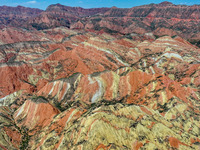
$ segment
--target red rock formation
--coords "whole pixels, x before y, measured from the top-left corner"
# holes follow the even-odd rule
[[[60,4],[50,5],[45,11],[41,11],[41,10],[22,7],[20,6],[15,8],[3,6],[0,15],[2,22],[0,28],[3,28],[7,26],[18,27],[22,27],[28,29],[38,29],[36,30],[46,29],[63,26],[73,29],[93,29],[98,31],[103,29],[107,32],[118,32],[124,34],[136,33],[143,34],[148,32],[152,32],[159,36],[166,35],[178,35],[187,39],[194,39],[198,41],[199,37],[198,30],[200,16],[198,11],[199,9],[199,5],[188,6],[184,5],[175,5],[169,2],[163,2],[159,4],[153,4],[124,9],[115,7],[109,8],[98,8],[86,9],[78,7],[73,7],[65,6]],[[9,20],[6,18],[10,18]]]
[[[33,131],[29,134],[34,134],[34,132],[36,132],[37,127],[39,130],[50,124],[52,119],[55,115],[59,114],[59,110],[48,103],[45,99],[38,97],[36,97],[36,98],[31,101],[32,100],[27,100],[14,114],[13,116],[15,120],[18,127],[24,127],[28,129],[29,131]]]
[[[20,42],[31,41],[46,41],[49,40],[44,38],[44,34],[40,33],[42,32],[32,31],[24,30],[17,28],[5,28],[0,31],[0,43],[1,45],[4,44]]]
[[[36,32],[39,32],[49,41],[25,42],[1,45],[1,97],[0,104],[8,106],[12,109],[11,116],[13,122],[6,122],[16,126],[12,131],[4,126],[1,129],[3,135],[11,138],[11,147],[18,147],[22,146],[25,140],[29,139],[25,146],[31,149],[44,148],[58,149],[69,148],[69,149],[83,147],[88,149],[111,148],[118,147],[122,148],[125,144],[129,149],[135,149],[151,147],[156,147],[162,149],[167,147],[174,148],[198,148],[195,144],[193,134],[199,135],[197,130],[199,121],[197,119],[200,112],[198,105],[199,94],[198,86],[200,85],[199,78],[199,49],[183,39],[177,36],[173,38],[166,36],[157,39],[153,39],[153,35],[148,33],[138,37],[136,41],[127,38],[123,35],[111,35],[100,32],[73,31],[65,28],[58,28]],[[117,121],[117,124],[112,122],[121,118],[140,123],[137,125],[130,125],[123,121]],[[124,136],[109,137],[115,135],[123,135],[126,133],[125,137],[132,137],[124,144]],[[1,148],[9,148],[9,142],[1,144]],[[101,132],[96,132],[97,122],[100,127]],[[182,135],[188,134],[188,140],[181,138]],[[94,140],[93,135],[98,139],[106,138],[101,141]],[[108,112],[112,112],[112,116],[109,120]],[[150,121],[146,121],[144,116],[148,117]],[[154,140],[156,138],[160,139],[158,143]],[[94,110],[94,115],[88,116]],[[155,113],[159,119],[155,120]],[[120,102],[124,105],[117,106]],[[191,126],[192,121],[196,124]],[[160,141],[166,144],[159,144]],[[138,35],[131,35],[130,36],[135,37]],[[143,39],[149,39],[144,42]],[[158,134],[158,130],[162,135]],[[168,131],[167,135],[164,131]],[[68,145],[65,145],[65,140]],[[106,130],[108,126],[110,129]],[[86,144],[81,145],[82,142]],[[119,143],[114,140],[120,141]]]
[[[26,22],[26,20],[32,17],[34,17],[38,15],[42,12],[42,10],[33,8],[29,8],[21,6],[13,7],[4,6],[0,6],[0,17],[1,19],[0,24],[0,28],[4,28],[5,26],[20,27]]]
[[[196,34],[198,19],[194,20],[199,15],[195,10],[200,6],[181,6],[182,11],[188,8],[187,15],[175,13],[180,6],[166,2],[141,6],[128,9],[120,9],[115,7],[102,9],[88,9],[68,7],[58,4],[49,6],[45,12],[34,12],[34,18],[25,18],[25,26],[30,29],[36,28],[39,30],[25,30],[20,28],[7,27],[0,31],[0,141],[0,149],[56,149],[60,150],[67,149],[140,149],[199,149],[200,135],[199,117],[200,113],[199,105],[200,95],[199,91],[200,81],[200,49],[181,37],[194,38],[198,40],[198,33]],[[53,28],[60,25],[72,28],[61,27]],[[61,20],[62,16],[68,19]],[[173,10],[173,15],[168,11]],[[164,36],[166,34],[171,36]]]

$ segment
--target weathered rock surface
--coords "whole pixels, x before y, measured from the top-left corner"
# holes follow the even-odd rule
[[[175,149],[186,150],[198,150],[200,146],[200,48],[188,42],[183,29],[188,29],[183,25],[179,33],[168,26],[163,27],[159,22],[170,16],[169,11],[174,10],[174,17],[168,19],[175,26],[173,20],[180,25],[184,22],[198,24],[198,19],[194,21],[195,17],[199,17],[195,10],[200,6],[188,6],[187,15],[177,15],[178,6],[168,2],[158,4],[147,5],[128,9],[120,9],[115,7],[102,9],[87,9],[67,7],[59,4],[50,6],[43,12],[36,11],[33,15],[39,23],[45,22],[49,29],[41,30],[30,30],[8,27],[0,31],[0,149],[6,150],[25,149],[57,150],[70,149],[75,150],[79,149],[84,150],[120,149],[134,150],[145,149],[150,150],[154,149],[171,150]],[[64,27],[51,28],[55,26],[65,25],[59,21],[59,15],[70,16],[67,23],[71,29]],[[149,23],[155,22],[161,25],[152,30]],[[198,34],[188,35],[199,40]],[[159,37],[155,35],[166,34],[171,35]],[[156,13],[162,9],[165,14]],[[135,16],[140,11],[142,16]],[[24,20],[32,21],[29,17]],[[183,11],[187,6],[182,6]],[[187,30],[187,35],[191,32]],[[193,13],[188,10],[192,9]]]
[[[163,116],[158,112],[151,109],[145,106],[115,104],[113,105],[103,106],[95,108],[95,106],[91,107],[87,112],[83,114],[84,110],[76,109],[70,109],[63,112],[54,118],[50,126],[46,127],[37,134],[32,136],[30,140],[30,149],[84,149],[133,149],[194,149],[198,149],[199,147],[195,142],[199,140],[195,134],[199,134],[199,129],[198,127],[199,123],[198,116],[194,119],[192,124],[189,116],[192,110],[187,110],[186,105],[180,105],[176,107],[175,112],[179,114],[179,117],[172,119],[166,117],[168,116]],[[184,115],[187,118],[181,119]],[[34,141],[40,141],[38,143]]]
[[[200,94],[199,90],[200,82],[200,60],[199,49],[185,40],[177,36],[173,38],[166,36],[157,39],[153,38],[153,34],[146,34],[134,40],[121,35],[114,36],[106,33],[101,33],[81,31],[75,31],[64,28],[53,29],[40,31],[40,35],[47,39],[46,41],[24,42],[1,45],[1,98],[0,102],[1,108],[1,131],[0,145],[2,149],[17,149],[25,147],[29,149],[125,149],[198,149],[200,140],[199,121],[200,110],[199,107]]]

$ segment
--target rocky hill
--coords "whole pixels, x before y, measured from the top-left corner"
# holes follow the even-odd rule
[[[200,28],[200,12],[199,14],[200,5],[186,6],[188,5],[175,5],[169,2],[163,2],[159,4],[152,4],[146,5],[123,9],[123,8],[112,7],[110,8],[98,8],[86,9],[79,7],[71,7],[58,4],[51,5],[44,11],[37,9],[27,8],[20,6],[16,7],[12,7],[2,6],[0,9],[0,17],[1,22],[0,29],[8,26],[13,27],[20,27],[31,30],[35,29],[40,30],[63,26],[73,29],[80,29],[101,31],[102,30],[105,32],[114,33],[118,32],[122,34],[131,34],[135,33],[142,34],[149,32],[151,32],[158,37],[165,35],[173,36],[177,35],[181,37],[189,40],[194,43],[198,44],[200,36],[199,32]]]
[[[4,6],[0,6],[0,27],[1,29],[7,27],[20,27],[25,24],[26,21],[31,18],[34,17],[38,16],[42,11],[43,10],[33,8],[29,8],[21,6],[13,7]]]
[[[23,18],[26,23],[26,27],[14,27],[10,24],[0,31],[0,149],[6,150],[25,149],[33,150],[38,149],[61,150],[65,149],[74,150],[107,150],[111,149],[122,150],[150,150],[154,149],[169,150],[198,150],[200,146],[200,48],[187,41],[184,22],[199,24],[198,19],[191,18],[198,15],[195,9],[198,5],[180,7],[194,9],[192,14],[188,12],[189,16],[170,15],[174,17],[166,20],[170,21],[169,26],[174,18],[174,30],[170,26],[151,29],[151,20],[156,22],[160,27],[170,14],[172,7],[175,13],[178,6],[168,2],[163,3],[140,6],[129,9],[121,9],[116,7],[99,9],[88,9],[67,7],[59,4],[49,6],[46,11],[42,11],[29,17]],[[192,40],[199,40],[196,28],[192,30],[197,37]],[[176,30],[175,22],[180,24],[181,29]],[[165,15],[157,14],[161,9],[166,13]],[[38,28],[41,22],[45,28]],[[69,20],[59,20],[60,16]],[[32,25],[34,20],[37,27]],[[163,33],[170,34],[163,37]]]
[[[199,89],[200,83],[200,53],[200,49],[181,38],[177,36],[173,38],[166,36],[157,39],[152,35],[146,34],[135,39],[129,39],[122,35],[111,35],[107,33],[102,33],[90,32],[82,30],[77,31],[62,27],[58,28],[39,31],[42,38],[47,40],[28,41],[6,44],[2,44],[0,48],[1,52],[0,76],[1,90],[0,110],[1,124],[0,128],[1,132],[0,145],[1,149],[76,149],[80,148],[84,150],[91,149],[198,149],[200,140],[199,119],[200,111],[199,107],[200,93]]]

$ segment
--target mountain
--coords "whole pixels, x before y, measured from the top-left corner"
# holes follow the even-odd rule
[[[29,19],[38,15],[42,12],[42,10],[33,8],[29,8],[21,6],[13,7],[4,6],[0,6],[0,28],[9,27],[21,27],[21,25],[23,25],[27,20],[28,19]]]
[[[75,149],[89,150],[114,149],[118,150],[125,149],[129,150],[150,149],[177,149],[196,150],[200,148],[200,106],[200,75],[200,48],[196,45],[199,40],[197,29],[198,20],[193,18],[199,15],[196,11],[199,5],[187,6],[175,5],[169,2],[163,2],[159,4],[152,4],[125,9],[113,7],[109,8],[85,9],[78,7],[70,7],[57,4],[51,5],[44,11],[26,8],[26,18],[21,14],[22,8],[4,14],[11,17],[13,22],[18,22],[19,18],[23,20],[23,25],[15,24],[5,24],[0,33],[0,149],[6,150],[23,149],[48,149],[52,150]],[[188,16],[177,12],[178,6],[183,10],[187,9]],[[154,21],[155,29],[151,28]],[[175,27],[179,23],[179,29]],[[16,8],[2,6],[12,9]],[[13,14],[18,17],[13,18]],[[193,40],[194,44],[189,40]]]
[[[194,43],[198,43],[200,36],[198,31],[200,30],[200,12],[199,14],[200,5],[186,6],[188,5],[175,5],[166,1],[159,4],[152,4],[123,9],[123,8],[112,7],[110,8],[98,8],[86,9],[79,7],[71,7],[58,4],[51,5],[44,11],[37,9],[27,8],[20,6],[16,7],[8,7],[4,6],[0,8],[1,24],[0,28],[4,28],[5,26],[20,27],[31,30],[35,29],[39,30],[44,29],[48,29],[62,26],[74,29],[97,30],[97,31],[104,30],[104,32],[118,32],[122,34],[127,34],[136,33],[143,34],[148,32],[152,32],[159,37],[165,35],[173,36],[177,35],[181,37],[189,40]]]
[[[200,18],[199,10],[200,6],[198,5],[191,6],[171,5],[165,5],[161,4],[155,4],[136,7],[130,8],[131,9],[112,8],[108,11],[102,15],[92,17],[88,18],[84,18],[80,21],[74,23],[71,27],[73,29],[79,28],[100,30],[106,28],[112,31],[112,30],[125,34],[137,33],[142,34],[149,32],[153,32],[155,35],[159,36],[167,35],[172,36],[177,35],[187,39],[194,39],[196,40],[200,38],[199,36]],[[80,22],[82,24],[80,27]]]

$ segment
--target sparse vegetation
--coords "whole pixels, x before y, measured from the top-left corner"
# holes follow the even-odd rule
[[[200,40],[189,40],[190,43],[199,47],[200,49]]]
[[[29,139],[30,141],[30,136],[28,134],[28,129],[27,129],[24,127],[22,127],[21,131],[22,137],[22,141],[20,145],[20,150],[27,150],[28,149]]]
[[[43,96],[41,96],[33,95],[31,99],[33,101],[37,103],[37,102],[42,103],[47,103],[48,101],[48,99]]]

